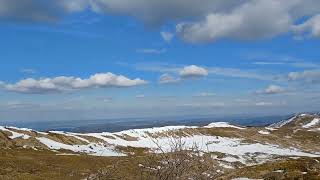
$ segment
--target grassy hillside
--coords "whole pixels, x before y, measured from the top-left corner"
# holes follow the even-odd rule
[[[80,156],[60,155],[56,155],[56,153],[48,151],[37,151],[22,149],[20,150],[0,150],[0,179],[35,180],[50,179],[54,180],[59,179],[71,180],[86,179],[126,179],[130,180],[139,179],[161,179],[156,173],[149,173],[148,170],[141,166],[146,163],[161,157],[138,156],[118,157],[98,157],[82,155]],[[223,180],[239,177],[255,178],[274,179],[320,179],[320,158],[300,158],[298,159],[285,159],[274,162],[270,162],[260,165],[245,167],[238,169],[231,169],[224,172],[217,173],[218,167],[213,167],[212,170],[215,170],[215,178]],[[189,169],[188,172],[193,171],[197,174],[197,169]]]
[[[269,127],[242,127],[222,122],[212,123],[207,126],[199,127],[175,126],[144,129],[136,129],[114,133],[73,133],[56,131],[40,132],[29,129],[24,129],[12,127],[0,127],[0,179],[129,179],[163,180],[184,179],[216,179],[227,180],[241,177],[256,179],[320,179],[320,122],[318,115],[299,115]]]

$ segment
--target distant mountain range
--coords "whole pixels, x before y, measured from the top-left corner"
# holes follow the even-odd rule
[[[136,129],[166,126],[177,126],[181,125],[190,126],[204,126],[210,123],[214,122],[225,121],[231,123],[238,124],[244,126],[265,126],[279,121],[279,119],[287,119],[294,115],[288,114],[286,115],[260,116],[245,115],[219,116],[198,116],[192,117],[187,116],[175,117],[164,117],[142,118],[132,118],[110,119],[82,120],[51,121],[46,120],[42,121],[23,121],[19,122],[15,121],[11,122],[0,122],[1,125],[6,126],[10,126],[28,128],[40,131],[45,131],[54,130],[58,131],[79,132],[117,132],[130,129]]]

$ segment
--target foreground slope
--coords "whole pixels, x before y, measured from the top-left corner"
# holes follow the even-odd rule
[[[316,172],[320,172],[319,164],[320,150],[320,123],[318,115],[299,114],[289,119],[266,127],[242,127],[222,122],[215,122],[203,127],[177,126],[172,126],[155,128],[127,130],[115,133],[76,133],[56,131],[40,132],[29,129],[10,127],[0,127],[0,147],[4,157],[11,154],[15,158],[1,159],[2,163],[7,163],[7,161],[15,161],[16,154],[23,154],[22,157],[33,159],[35,154],[42,154],[47,158],[46,156],[64,159],[64,161],[80,161],[80,159],[98,159],[102,162],[107,162],[106,164],[112,165],[111,159],[124,160],[130,164],[123,163],[126,171],[145,166],[138,162],[153,153],[171,153],[174,147],[179,143],[183,146],[183,150],[194,150],[195,148],[204,156],[208,156],[214,167],[213,173],[215,178],[230,179],[241,175],[246,177],[259,178],[259,171],[266,171],[260,175],[264,177],[269,173],[273,174],[279,178],[285,174],[291,169],[295,173],[295,176],[318,176]],[[97,170],[100,167],[93,167],[89,164],[84,167]],[[69,171],[74,171],[74,167],[70,164]],[[90,174],[90,170],[88,170],[82,174]],[[10,171],[0,172],[5,175]],[[250,174],[253,169],[256,173]],[[134,169],[133,172],[139,172]]]

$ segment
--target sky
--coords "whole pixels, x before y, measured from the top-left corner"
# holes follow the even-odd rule
[[[272,115],[320,110],[320,56],[319,52],[320,42],[320,0],[225,0],[205,0],[198,2],[190,0],[24,0],[0,0],[0,121],[22,121],[77,120],[111,118],[217,115],[221,116],[242,114],[257,115]]]

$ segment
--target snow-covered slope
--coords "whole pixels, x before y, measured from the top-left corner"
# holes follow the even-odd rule
[[[273,124],[268,127],[272,128],[290,128],[295,129],[304,128],[306,129],[319,127],[320,129],[320,116],[316,114],[300,114],[296,115],[287,120],[281,121],[277,123]]]
[[[319,124],[320,123],[320,119],[318,118],[314,118],[312,121],[302,126],[304,128],[310,128],[315,126]]]
[[[245,128],[229,124],[230,123],[224,122],[213,122],[215,123],[211,123],[208,125],[203,127],[212,128],[217,128],[221,127],[226,128],[232,128],[241,129],[245,129]]]
[[[223,122],[215,122],[203,127],[189,126],[171,126],[152,128],[127,130],[114,133],[105,132],[99,133],[75,133],[59,131],[40,132],[29,129],[10,127],[0,127],[0,133],[7,137],[6,142],[10,141],[16,145],[11,148],[46,149],[59,152],[59,154],[63,153],[67,153],[85,154],[97,156],[124,156],[131,155],[135,153],[134,149],[144,149],[145,153],[171,152],[174,143],[182,142],[185,149],[191,149],[196,146],[202,153],[207,153],[222,154],[225,156],[217,158],[219,161],[232,164],[236,162],[245,165],[257,164],[277,158],[282,157],[300,157],[304,156],[309,157],[316,157],[320,156],[320,149],[304,146],[307,143],[301,142],[301,146],[297,146],[299,139],[295,141],[295,138],[290,136],[293,132],[289,132],[285,139],[283,139],[283,132],[278,135],[279,129],[293,122],[298,118],[303,116],[299,115],[290,119],[265,128],[242,127]],[[306,130],[317,125],[319,122],[318,118],[313,120],[305,124]],[[305,133],[315,133],[307,131]]]
[[[280,128],[290,123],[295,120],[295,119],[299,117],[299,115],[296,115],[294,116],[289,119],[278,122],[270,125],[269,127],[274,128]]]

